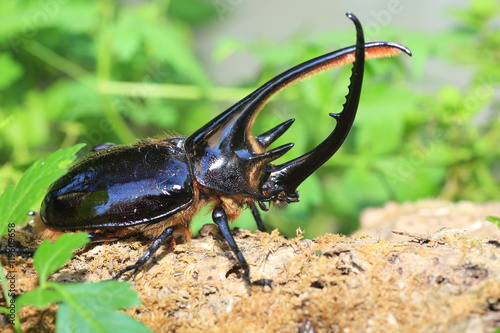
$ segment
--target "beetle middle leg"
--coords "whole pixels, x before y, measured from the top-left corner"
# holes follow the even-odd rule
[[[117,274],[113,278],[113,280],[117,280],[125,273],[132,270],[135,272],[148,261],[151,257],[165,241],[167,239],[173,236],[174,232],[179,228],[184,228],[179,226],[170,226],[163,231],[153,242],[152,244],[142,256],[142,257],[138,259],[136,263],[132,265],[130,265],[123,269]]]
[[[263,222],[259,212],[255,204],[256,203],[251,202],[249,205],[253,216],[255,220],[259,231],[264,232],[268,231],[267,230]]]

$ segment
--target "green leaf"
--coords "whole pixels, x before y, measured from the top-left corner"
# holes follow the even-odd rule
[[[57,270],[67,261],[73,257],[72,251],[73,251],[89,242],[88,234],[84,233],[79,233],[73,234],[67,233],[58,238],[52,245],[49,240],[44,240],[37,249],[34,255],[34,265],[37,271],[38,271],[40,283],[44,283],[48,279],[49,275],[53,273]]]
[[[121,309],[127,307],[139,305],[140,301],[134,291],[130,290],[130,286],[127,282],[111,281],[105,281],[98,283],[84,283],[68,285],[50,284],[63,294],[64,300],[59,306],[59,311],[57,315],[56,324],[57,332],[73,332],[76,326],[79,332],[151,332],[146,326],[132,318],[113,310]]]
[[[140,21],[135,12],[127,10],[123,11],[120,11],[117,23],[112,27],[113,31],[112,47],[121,61],[130,61],[136,53],[140,51],[142,34],[140,29],[136,28]]]
[[[188,2],[181,0],[171,0],[169,6],[169,12],[170,16],[177,19],[177,20],[186,22],[190,25],[207,21],[213,19],[217,14],[216,7],[213,3],[202,0],[192,0]]]
[[[404,122],[405,116],[411,109],[416,100],[417,94],[404,87],[388,87],[387,85],[375,84],[368,87],[363,93],[363,100],[367,101],[366,105],[360,107],[359,114],[354,125],[355,127],[356,148],[360,152],[372,155],[380,155],[393,152],[399,148],[404,134]]]
[[[210,81],[199,62],[194,56],[179,27],[173,25],[161,26],[150,25],[143,28],[145,35],[145,41],[152,55],[158,59],[167,62],[180,73],[190,76],[198,84],[203,88],[210,87]]]
[[[487,221],[497,224],[497,225],[500,229],[500,218],[498,217],[492,216],[488,216],[486,219]]]
[[[128,307],[140,305],[140,301],[134,291],[130,289],[130,283],[125,282],[110,280],[97,283],[84,283],[64,285],[59,286],[72,295],[78,302],[81,305],[91,312],[97,313],[109,309],[122,309]]]
[[[26,305],[32,305],[42,309],[52,303],[60,303],[56,321],[57,332],[74,332],[76,326],[79,332],[152,332],[144,324],[122,313],[114,311],[141,304],[136,292],[130,289],[130,284],[126,282],[114,281],[104,281],[97,283],[81,283],[65,285],[53,282],[43,284],[34,290],[20,296],[17,302],[18,309]],[[60,237],[53,245],[43,242],[35,256],[35,265],[41,278],[47,278],[50,270],[54,270],[61,266],[57,263],[62,261],[64,255],[77,245],[78,237],[81,245],[83,233],[78,234],[66,234]],[[56,253],[53,257],[47,257],[48,251]],[[40,260],[44,260],[45,267],[40,267]]]
[[[73,333],[77,327],[77,332],[86,333],[108,333],[120,332],[123,333],[140,333],[153,332],[142,323],[120,312],[104,311],[89,316],[81,307],[77,308],[73,307],[66,303],[59,304],[59,308],[56,321],[56,331],[59,333]]]
[[[45,188],[65,173],[68,165],[74,160],[76,152],[82,148],[84,144],[79,144],[64,150],[57,151],[45,159],[42,159],[34,163],[25,173],[22,177],[17,186],[8,186],[4,191],[0,197],[0,236],[6,232],[8,223],[19,223],[25,219],[29,210],[35,206],[42,198],[45,193]]]
[[[37,287],[37,288],[31,291],[21,295],[16,299],[16,304],[18,309],[22,308],[23,306],[30,305],[34,306],[40,309],[46,308],[49,304],[59,302],[62,300],[62,296],[55,290],[41,287]]]

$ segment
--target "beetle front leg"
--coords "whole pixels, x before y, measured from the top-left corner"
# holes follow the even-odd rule
[[[230,246],[244,272],[244,278],[247,285],[270,285],[271,281],[266,279],[258,280],[251,283],[250,274],[250,270],[249,266],[244,257],[242,253],[238,247],[232,235],[231,230],[229,227],[227,215],[221,206],[219,204],[214,210],[212,214],[213,221],[216,223],[225,239]]]
[[[177,228],[180,228],[177,226],[172,226],[167,228],[156,238],[152,244],[143,255],[141,258],[139,258],[135,264],[128,266],[120,271],[117,275],[113,277],[113,280],[117,280],[125,273],[131,270],[134,270],[134,274],[142,266],[143,266],[165,241],[167,238],[171,237]]]
[[[244,271],[244,278],[247,284],[251,284],[249,268],[248,264],[245,259],[242,253],[239,249],[231,233],[228,222],[227,215],[221,206],[219,204],[214,210],[212,214],[213,221],[216,223],[225,239],[227,241],[236,257],[239,262],[241,267]]]

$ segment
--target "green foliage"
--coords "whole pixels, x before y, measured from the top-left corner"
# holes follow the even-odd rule
[[[194,51],[193,30],[220,18],[215,5],[199,0],[189,5],[180,0],[118,3],[109,0],[94,2],[80,0],[43,4],[33,1],[0,3],[0,44],[5,51],[0,57],[0,87],[9,88],[8,93],[1,94],[0,123],[0,184],[2,188],[17,181],[28,165],[58,148],[83,142],[91,146],[103,142],[130,144],[138,139],[165,133],[188,135],[219,113],[230,103],[239,100],[249,89],[214,87]],[[344,146],[331,160],[300,187],[301,203],[264,214],[265,222],[291,236],[300,224],[309,238],[325,232],[351,232],[356,229],[359,213],[364,207],[380,205],[389,200],[402,201],[428,197],[481,201],[495,199],[499,190],[499,138],[498,102],[494,100],[494,90],[500,80],[498,61],[500,38],[495,23],[500,14],[498,0],[472,0],[465,8],[451,8],[448,12],[455,20],[453,27],[439,33],[410,32],[385,26],[372,39],[394,40],[411,47],[414,58],[375,59],[368,62],[360,109],[352,132]],[[338,111],[344,100],[349,67],[289,87],[273,100],[257,119],[254,133],[260,133],[289,118],[298,119],[277,145],[292,142],[297,144],[283,160],[303,154],[323,140],[335,125],[326,113]],[[252,88],[299,62],[354,42],[353,29],[346,24],[346,31],[327,32],[322,36],[298,35],[282,43],[267,43],[261,40],[251,43],[227,39],[222,40],[215,54],[219,60],[237,52],[253,55],[263,67],[245,86]],[[453,84],[435,84],[436,73],[429,73],[429,59],[468,73],[470,80],[460,87]],[[242,227],[255,227],[247,211],[237,222]],[[196,227],[211,220],[201,214],[196,220]]]
[[[36,161],[23,175],[16,186],[11,185],[6,188],[0,196],[0,235],[4,235],[13,224],[18,224],[26,219],[27,213],[33,207],[40,202],[48,185],[64,174],[68,166],[75,159],[75,154],[83,145],[79,144],[67,149],[57,151],[46,158]],[[50,274],[61,266],[64,262],[70,258],[72,248],[70,248],[68,253],[62,253],[58,256],[45,255],[48,261],[47,266],[43,264],[39,265],[40,268],[49,266],[49,270],[43,274],[45,280]],[[10,294],[6,278],[0,266],[0,276],[2,287],[7,305],[12,304],[13,300]],[[51,293],[41,289],[37,289],[40,294],[40,300],[50,301]],[[20,324],[17,316],[14,317],[14,325],[16,332],[20,332]],[[58,262],[50,263],[50,258],[62,258],[62,262]],[[7,308],[0,308],[3,313],[10,315]],[[80,241],[81,245],[77,245],[77,248],[87,242],[85,238],[85,242]]]
[[[80,144],[64,150],[59,150],[49,156],[45,159],[41,159],[36,162],[24,173],[16,187],[12,185],[7,186],[0,196],[0,221],[3,221],[0,225],[0,236],[6,233],[8,223],[13,223],[18,224],[26,219],[27,213],[31,208],[35,207],[35,204],[39,203],[45,194],[47,186],[63,175],[68,167],[75,157],[75,153],[84,146]]]
[[[0,188],[4,190],[0,198],[0,231],[4,234],[8,222],[19,223],[30,209],[37,209],[45,187],[63,173],[82,143],[92,146],[102,142],[133,143],[139,138],[173,132],[188,135],[219,113],[231,102],[237,101],[251,89],[300,62],[354,42],[353,29],[329,32],[322,36],[299,35],[282,44],[262,42],[248,43],[228,39],[221,41],[215,55],[219,60],[236,52],[255,55],[263,67],[243,88],[228,88],[213,86],[201,63],[195,55],[193,41],[194,30],[218,18],[217,7],[202,0],[174,0],[117,2],[109,0],[91,2],[82,0],[45,2],[27,0],[0,2],[0,72]],[[312,237],[325,232],[351,232],[356,229],[359,213],[364,207],[380,205],[389,200],[404,201],[427,197],[480,201],[497,199],[500,188],[498,101],[493,98],[500,81],[500,31],[494,27],[500,16],[500,5],[497,0],[471,0],[467,7],[448,11],[455,19],[454,27],[439,34],[380,29],[380,39],[402,42],[413,50],[414,58],[375,59],[367,62],[366,77],[359,112],[352,132],[340,152],[300,187],[301,203],[264,214],[266,223],[293,237],[298,225],[306,230],[305,236]],[[145,329],[141,324],[115,310],[139,304],[126,284],[113,281],[94,284],[63,285],[47,281],[48,276],[59,268],[82,239],[75,235],[62,238],[54,244],[43,243],[35,256],[35,265],[40,275],[40,287],[18,299],[19,303],[44,307],[52,303],[59,303],[58,332],[70,331],[73,324],[85,331],[104,331],[113,326],[124,332]],[[349,67],[310,79],[287,89],[272,101],[255,123],[254,133],[261,133],[288,118],[297,118],[292,128],[275,145],[296,142],[295,146],[283,160],[298,156],[313,148],[329,134],[335,124],[326,114],[340,110],[346,91]],[[427,70],[430,59],[439,60],[443,66],[467,71],[471,79],[462,87],[451,84],[434,84],[436,75]],[[255,228],[251,215],[247,210],[238,221],[239,226]],[[193,226],[194,231],[211,219],[200,213]],[[57,152],[27,169],[35,161],[62,147],[72,147]],[[6,286],[5,276],[1,273],[2,285]]]
[[[52,244],[47,239],[39,246],[34,256],[34,265],[39,275],[39,287],[20,296],[17,300],[17,309],[27,305],[31,305],[42,309],[53,303],[58,303],[59,307],[56,319],[56,326],[57,332],[74,332],[76,327],[80,332],[152,332],[141,323],[117,310],[139,305],[140,302],[135,292],[131,291],[127,282],[107,281],[92,283],[61,284],[47,281],[48,277],[62,266],[67,260],[72,258],[72,251],[90,242],[86,233],[64,234]]]
[[[489,216],[485,219],[488,221],[494,223],[500,228],[500,217],[490,216]]]
[[[47,280],[51,274],[61,268],[64,263],[73,257],[73,251],[89,243],[88,234],[84,233],[80,233],[72,234],[68,233],[60,237],[53,243],[48,240],[43,241],[35,253],[34,258],[34,266],[38,273],[40,286],[34,290],[20,296],[17,301],[17,305],[21,307],[27,304],[31,304],[41,308],[45,307],[51,303],[61,301],[62,297],[58,291],[48,288],[47,285],[50,284]]]
[[[117,327],[123,332],[150,332],[144,325],[129,317],[115,310],[137,305],[140,303],[135,293],[129,289],[128,283],[113,281],[107,281],[99,283],[84,283],[65,285],[48,281],[49,276],[62,267],[64,263],[73,257],[72,252],[90,242],[86,233],[68,234],[61,235],[52,245],[49,240],[44,240],[40,245],[34,255],[34,265],[39,275],[39,287],[18,297],[15,301],[16,313],[14,324],[16,332],[21,332],[20,325],[18,318],[19,309],[27,305],[32,305],[39,308],[44,308],[53,303],[59,303],[56,326],[58,332],[73,332],[75,327],[88,332],[114,332]],[[62,175],[75,157],[75,153],[84,145],[79,144],[64,150],[60,150],[43,159],[37,161],[26,171],[16,186],[8,186],[0,197],[0,208],[1,234],[5,233],[9,224],[19,223],[25,219],[27,211],[36,204],[40,202],[47,186]],[[1,270],[0,277],[7,304],[11,304],[12,298],[10,294],[6,278]],[[7,308],[0,308],[6,315],[10,314]]]
[[[123,5],[118,5],[113,1],[92,2],[76,0],[69,2],[48,2],[28,1],[0,4],[0,44],[5,51],[0,57],[0,88],[9,88],[8,93],[1,93],[0,124],[0,164],[5,164],[0,173],[0,187],[17,181],[27,165],[59,147],[84,142],[92,146],[104,141],[131,143],[140,138],[170,130],[192,132],[198,124],[187,124],[180,119],[180,109],[186,106],[186,102],[144,97],[157,94],[169,94],[170,90],[180,96],[196,87],[200,98],[211,85],[200,63],[193,54],[191,25],[211,20],[217,13],[202,1],[194,1],[195,12],[188,12],[182,1],[162,1]],[[171,83],[161,93],[150,87],[151,83]],[[187,110],[207,104],[205,100],[188,105]],[[208,112],[201,120],[211,118]],[[131,83],[125,87],[115,83]],[[131,129],[127,123],[138,124]],[[153,131],[153,125],[161,128]]]
[[[58,238],[53,244],[47,239],[40,244],[34,256],[34,265],[39,275],[40,282],[48,279],[49,276],[61,267],[64,263],[72,258],[72,251],[88,243],[88,235],[84,233],[73,234],[67,233]]]

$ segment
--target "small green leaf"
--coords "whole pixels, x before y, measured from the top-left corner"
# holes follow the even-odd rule
[[[52,303],[59,302],[63,299],[60,293],[55,290],[50,289],[46,288],[37,287],[37,288],[18,297],[16,301],[17,308],[21,309],[20,308],[27,305],[31,305],[36,307],[42,309]]]
[[[51,283],[63,296],[64,300],[59,306],[59,310],[56,321],[57,332],[74,332],[77,326],[79,332],[151,332],[146,326],[132,318],[118,312],[112,311],[132,306],[139,305],[140,301],[134,291],[130,290],[130,286],[127,282],[109,281],[105,281],[98,283],[83,283],[68,285],[63,285]]]
[[[104,311],[93,314],[90,316],[86,313],[78,310],[78,308],[73,307],[65,303],[59,304],[59,308],[56,321],[56,331],[60,333],[72,333],[76,331],[84,333],[92,333],[96,332],[101,333],[112,333],[116,332],[127,333],[149,333],[153,332],[142,323],[120,312]]]
[[[72,295],[72,297],[76,299],[80,305],[84,306],[89,311],[97,313],[109,309],[122,309],[128,307],[140,305],[140,301],[138,298],[136,293],[130,289],[130,283],[111,280],[112,281],[104,281],[97,283],[81,283],[77,284],[61,285],[64,290]]]
[[[2,235],[6,232],[8,223],[19,223],[25,219],[29,210],[40,201],[45,193],[45,188],[65,173],[68,165],[75,159],[75,153],[83,147],[83,143],[64,150],[57,151],[46,158],[37,161],[28,169],[22,177],[17,186],[8,186],[0,197],[0,235]]]
[[[60,303],[56,321],[57,332],[74,332],[76,327],[81,332],[148,332],[152,332],[144,324],[122,313],[114,311],[141,304],[136,292],[130,289],[130,284],[126,282],[112,281],[105,281],[97,283],[81,283],[65,285],[53,282],[44,283],[32,291],[20,296],[17,301],[18,308],[27,305],[32,305],[42,309],[52,303]],[[35,266],[39,272],[41,278],[49,277],[50,271],[59,268],[63,258],[71,249],[77,245],[77,239],[86,234],[66,234],[62,236],[53,244],[43,242],[35,256]],[[42,259],[45,267],[40,267]]]
[[[487,221],[497,224],[497,225],[500,229],[500,218],[498,217],[492,216],[488,216],[486,219]]]
[[[67,261],[73,257],[72,251],[73,251],[89,242],[88,234],[84,233],[79,233],[73,234],[67,233],[58,238],[52,245],[49,240],[44,240],[37,249],[34,255],[34,265],[39,275],[39,279],[42,284],[48,279],[49,275],[53,273],[57,270]]]

